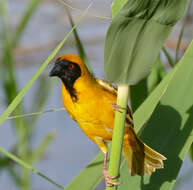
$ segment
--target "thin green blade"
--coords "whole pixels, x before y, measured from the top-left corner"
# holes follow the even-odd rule
[[[46,180],[56,186],[60,189],[64,189],[65,188],[61,185],[57,183],[50,178],[46,176],[37,170],[35,169],[29,164],[25,162],[13,154],[0,147],[0,153],[3,153],[7,157],[13,161],[17,163],[30,171],[38,175]]]
[[[154,64],[153,64],[151,72],[147,79],[147,85],[148,91],[149,93],[153,91],[155,88],[165,76],[167,72],[166,71],[166,70],[161,62],[160,55]]]
[[[75,39],[76,43],[76,47],[79,55],[86,65],[88,69],[91,73],[93,73],[90,63],[87,56],[83,45],[80,39],[79,35],[76,28],[75,30],[74,28],[73,32]],[[72,27],[74,27],[74,22],[70,13],[68,9],[67,10],[66,8],[67,12],[71,26]]]

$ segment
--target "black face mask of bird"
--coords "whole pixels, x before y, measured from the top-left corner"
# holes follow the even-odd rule
[[[81,76],[81,70],[78,64],[75,63],[70,61],[59,58],[58,58],[55,63],[54,67],[52,69],[49,74],[50,77],[52,77],[56,76],[60,78],[72,97],[76,97],[75,93],[75,89],[73,87],[75,80]]]

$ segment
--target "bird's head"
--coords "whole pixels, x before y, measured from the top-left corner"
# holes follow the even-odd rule
[[[90,74],[87,68],[81,59],[81,58],[75,55],[71,54],[65,54],[67,55],[60,56],[55,62],[55,64],[51,71],[49,75],[51,77],[56,76],[62,79],[62,81],[74,82],[74,81],[81,76]]]
[[[77,79],[81,77],[85,77],[90,76],[90,74],[87,68],[81,58],[75,55],[71,54],[65,54],[67,55],[60,56],[56,61],[54,66],[50,72],[49,76],[51,77],[56,76],[60,78],[66,87],[69,91],[71,95],[71,96],[75,96],[75,90],[73,87],[74,84]]]

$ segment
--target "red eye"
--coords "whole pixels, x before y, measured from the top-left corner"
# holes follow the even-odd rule
[[[70,70],[74,69],[74,65],[72,64],[68,66],[69,70]]]

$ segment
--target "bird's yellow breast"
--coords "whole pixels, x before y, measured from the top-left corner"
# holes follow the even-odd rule
[[[114,111],[110,102],[116,102],[116,96],[109,91],[105,90],[102,86],[97,83],[95,79],[88,80],[84,80],[84,78],[80,78],[75,82],[74,87],[76,91],[77,100],[73,100],[65,86],[63,85],[62,89],[62,93],[63,103],[67,111],[72,118],[77,121],[80,126],[87,136],[91,138],[91,139],[96,136],[109,140],[112,138],[112,131],[114,119]]]

